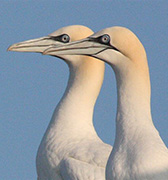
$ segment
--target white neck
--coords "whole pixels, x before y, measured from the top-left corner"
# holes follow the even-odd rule
[[[117,83],[118,104],[117,108],[116,127],[116,134],[115,141],[112,152],[108,161],[106,172],[111,178],[107,177],[110,179],[120,180],[145,179],[146,176],[140,178],[142,172],[149,177],[153,177],[153,173],[158,169],[165,170],[165,168],[168,168],[168,152],[166,147],[160,137],[158,132],[154,126],[152,121],[150,103],[150,82],[148,69],[147,65],[141,68],[132,62],[128,64],[129,68],[125,68],[118,69],[113,67],[115,72]],[[161,177],[157,173],[156,178]],[[151,180],[153,178],[146,178]]]
[[[58,172],[60,167],[60,161],[69,155],[71,157],[83,157],[80,153],[80,144],[89,145],[87,143],[94,142],[97,140],[101,141],[97,135],[93,125],[93,114],[94,106],[102,84],[104,76],[104,62],[93,59],[88,58],[79,59],[75,62],[76,58],[72,63],[68,62],[70,74],[67,87],[63,96],[56,108],[54,112],[51,120],[49,124],[41,142],[38,150],[36,162],[37,166],[37,171],[40,173],[44,173],[48,174],[48,177],[52,177],[51,174]],[[59,175],[53,176],[53,177],[57,177]],[[85,141],[86,143],[81,143]]]
[[[52,130],[54,133],[59,135],[60,130],[61,128],[61,134],[64,130],[67,134],[68,131],[71,135],[75,132],[74,137],[78,133],[88,133],[89,130],[96,134],[95,130],[93,126],[93,122],[92,120],[94,107],[96,100],[101,88],[104,76],[104,63],[99,61],[92,58],[91,61],[88,57],[79,63],[69,64],[70,73],[67,87],[63,96],[61,100],[56,108],[50,123],[48,127],[47,134]]]
[[[118,103],[117,113],[116,124],[116,135],[119,136],[122,134],[122,136],[127,137],[131,136],[132,137],[137,129],[138,128],[139,129],[144,128],[144,124],[146,126],[153,126],[151,115],[150,100],[150,85],[149,74],[146,75],[148,75],[145,79],[143,73],[134,67],[135,69],[131,71],[125,72],[122,69],[122,72],[116,72],[117,85]],[[116,138],[119,139],[121,138]]]

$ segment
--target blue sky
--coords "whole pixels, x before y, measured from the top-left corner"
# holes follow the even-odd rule
[[[152,94],[152,114],[154,123],[165,143],[168,147],[168,113],[167,109],[168,105],[168,34],[168,4],[167,0],[157,1],[150,0],[146,1],[130,1],[119,1],[97,0],[75,1],[67,0],[63,1],[45,0],[9,0],[1,1],[0,22],[1,45],[0,52],[0,122],[0,179],[7,180],[25,180],[36,179],[35,159],[38,146],[52,115],[54,109],[64,92],[68,77],[68,66],[60,59],[48,56],[42,56],[41,54],[29,53],[7,52],[8,46],[14,43],[46,35],[64,26],[78,24],[84,25],[90,27],[94,32],[104,28],[118,25],[126,27],[132,30],[140,39],[144,45],[147,52],[151,78]],[[94,119],[95,127],[100,137],[107,143],[113,144],[115,135],[116,92],[115,78],[113,72],[107,64],[106,69],[105,78],[102,89],[95,108]]]

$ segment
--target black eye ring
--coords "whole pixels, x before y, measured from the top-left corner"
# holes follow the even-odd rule
[[[110,36],[108,34],[104,34],[101,38],[101,42],[104,44],[109,44],[110,40]]]
[[[61,40],[62,42],[67,43],[70,41],[70,37],[66,34],[64,34],[63,36],[62,34]]]

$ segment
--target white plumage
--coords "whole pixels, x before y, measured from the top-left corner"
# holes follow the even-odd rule
[[[70,73],[67,88],[62,98],[54,112],[51,120],[39,147],[36,160],[38,180],[101,180],[105,179],[105,167],[111,150],[111,146],[104,143],[102,141],[98,136],[94,128],[92,118],[93,116],[94,106],[102,84],[104,76],[104,63],[91,57],[83,56],[71,56],[59,56],[68,64]],[[87,37],[93,33],[89,28],[77,25],[75,26],[70,26],[62,28],[56,31],[48,36],[37,39],[26,41],[12,45],[9,49],[13,51],[36,52],[42,52],[47,48],[54,46],[56,47],[60,45]]]
[[[117,84],[117,92],[118,96],[116,122],[116,134],[114,146],[107,164],[106,175],[107,180],[168,180],[168,150],[161,138],[152,121],[151,113],[150,100],[151,93],[149,73],[146,55],[144,47],[134,33],[127,29],[122,27],[113,27],[102,30],[87,38],[80,41],[70,43],[57,48],[51,48],[44,52],[44,54],[53,54],[58,55],[65,54],[78,55],[83,54],[95,57],[108,63],[113,69],[115,73]]]

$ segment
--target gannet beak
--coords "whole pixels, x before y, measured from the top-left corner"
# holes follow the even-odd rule
[[[53,46],[47,49],[42,53],[45,55],[53,55],[57,56],[64,55],[86,55],[93,56],[104,50],[108,48],[106,45],[100,44],[89,40],[91,39],[87,38],[82,40],[73,42],[58,46]]]
[[[44,36],[46,37],[43,37],[35,39],[25,41],[14,44],[10,46],[7,50],[7,51],[11,51],[26,52],[35,52],[42,53],[43,51],[51,46],[56,45],[56,46],[61,44],[63,44],[57,41],[53,40],[53,38],[49,36]]]

